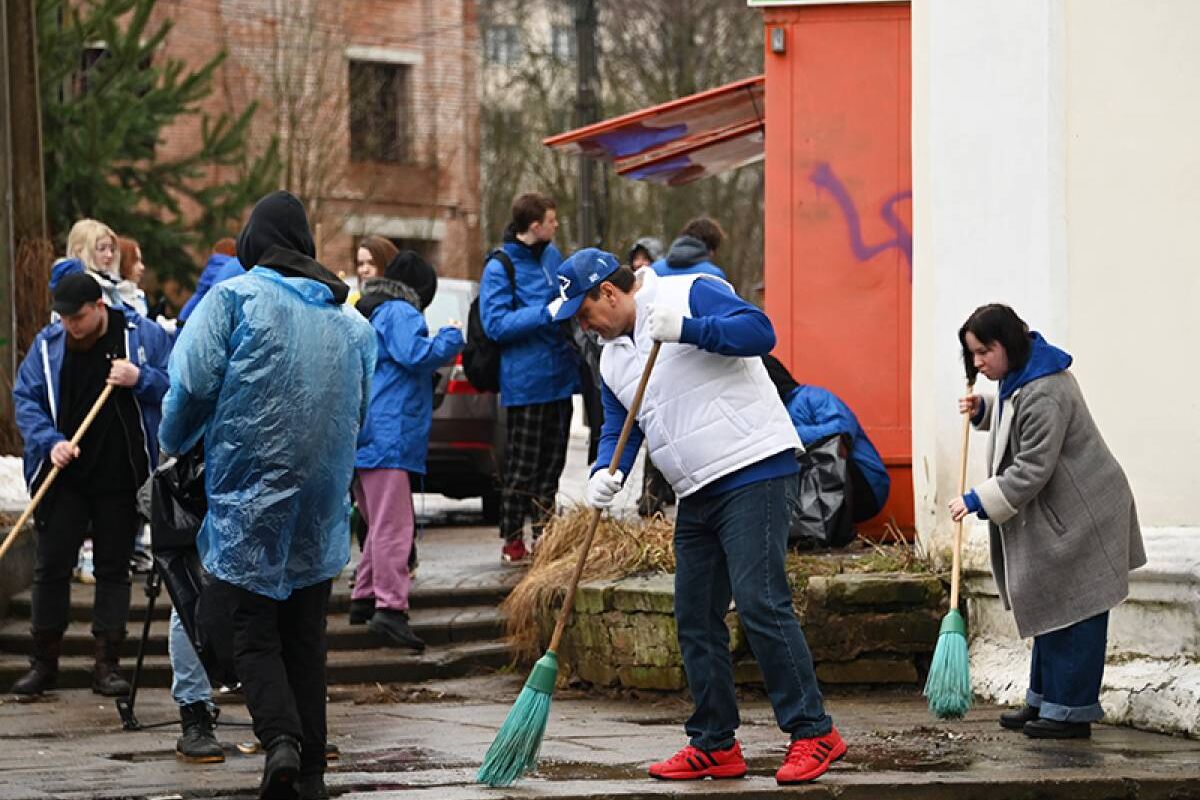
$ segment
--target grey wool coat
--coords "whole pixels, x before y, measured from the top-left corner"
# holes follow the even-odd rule
[[[1000,408],[994,397],[985,398],[985,413],[977,428],[990,430],[988,449],[989,479],[975,489],[989,520],[991,566],[1002,599],[1013,612],[1022,638],[1058,630],[1113,608],[1128,596],[1128,572],[1147,563],[1134,501],[1126,476],[1100,435],[1073,375],[1065,370],[1033,380],[1005,399],[998,426],[995,421]]]

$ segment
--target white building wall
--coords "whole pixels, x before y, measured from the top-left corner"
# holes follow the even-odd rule
[[[1151,564],[1133,575],[1130,600],[1113,613],[1103,702],[1111,720],[1200,735],[1200,507],[1194,500],[1200,452],[1200,374],[1189,360],[1193,309],[1200,301],[1200,259],[1189,235],[1200,219],[1200,149],[1193,144],[1200,126],[1200,4],[1187,0],[913,0],[914,320],[913,425],[918,534],[934,553],[944,555],[952,530],[944,505],[956,493],[961,423],[952,409],[964,382],[955,333],[972,308],[989,301],[1009,302],[1032,326],[1076,356],[1074,370],[1106,440],[1129,474],[1139,506]],[[974,686],[981,695],[1009,703],[1023,699],[1028,653],[999,602],[988,570],[985,527],[974,524],[967,533]],[[984,436],[974,434],[968,483],[982,479]]]

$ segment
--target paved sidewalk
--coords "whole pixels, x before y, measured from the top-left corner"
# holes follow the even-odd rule
[[[814,786],[787,790],[775,786],[772,776],[786,743],[761,696],[744,701],[741,737],[752,770],[745,780],[680,784],[654,782],[644,776],[644,765],[683,744],[681,722],[689,709],[684,699],[670,695],[604,696],[565,690],[556,694],[539,772],[508,790],[489,789],[473,783],[476,768],[521,687],[523,674],[460,679],[411,687],[336,687],[328,713],[331,737],[343,754],[327,776],[332,794],[345,800],[493,800],[497,798],[674,797],[683,795],[773,797],[792,790],[836,798],[968,798],[979,800],[1030,798],[1200,798],[1200,742],[1098,725],[1092,741],[1037,743],[997,727],[995,708],[976,708],[963,723],[935,723],[916,694],[836,694],[828,698],[829,709],[850,746],[849,756]],[[233,745],[253,738],[248,728],[218,727],[228,758],[226,764],[198,766],[175,761],[173,750],[178,727],[123,733],[111,705],[80,689],[37,704],[0,704],[0,800],[34,800],[88,798],[253,798],[262,765],[262,755],[241,755]],[[174,719],[175,710],[165,690],[152,690],[139,697],[138,714],[143,723]],[[223,703],[225,720],[247,720],[244,706]]]

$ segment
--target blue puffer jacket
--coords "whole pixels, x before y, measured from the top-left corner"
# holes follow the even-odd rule
[[[492,258],[485,264],[480,287],[480,316],[487,335],[501,345],[500,400],[503,407],[545,403],[569,398],[579,390],[579,362],[558,325],[552,321],[546,306],[560,294],[556,274],[563,257],[552,243],[535,250],[515,239],[510,229],[502,246],[514,265],[516,296],[503,264]]]
[[[375,331],[378,356],[367,415],[359,435],[355,467],[361,469],[393,468],[424,475],[432,417],[432,376],[437,368],[451,361],[463,348],[464,342],[460,329],[445,326],[430,338],[424,316],[394,287],[403,285],[387,279],[373,279],[364,284],[364,300],[378,294],[391,296],[371,311],[370,322]]]
[[[179,334],[169,367],[171,385],[163,404],[164,412],[160,435],[165,452],[186,453],[204,438],[209,509],[196,541],[204,567],[221,580],[280,601],[294,591],[337,576],[349,557],[349,492],[360,425],[366,411],[376,354],[375,333],[359,313],[338,300],[329,285],[338,282],[344,302],[346,287],[314,261],[287,251],[292,274],[314,274],[317,278],[287,277],[264,265],[213,287]]]
[[[228,269],[231,263],[241,269],[235,257],[214,253],[208,260],[198,281],[194,292],[178,314],[178,320],[184,322],[189,318],[200,301],[212,287],[223,279],[231,276]],[[224,272],[224,276],[220,275]]]
[[[57,429],[57,411],[60,405],[60,376],[66,345],[66,333],[61,322],[54,322],[40,331],[20,367],[13,391],[16,421],[24,441],[24,474],[27,487],[31,487],[54,445],[69,438]],[[151,469],[156,466],[159,451],[157,435],[161,417],[160,406],[168,387],[167,366],[172,344],[169,336],[156,324],[146,319],[127,306],[120,306],[125,318],[125,343],[127,356],[140,370],[138,382],[133,388],[134,398],[141,415],[144,439]]]
[[[850,458],[859,468],[881,507],[885,504],[890,491],[890,478],[879,454],[869,439],[853,412],[845,402],[828,390],[820,387],[801,384],[790,393],[785,404],[798,434],[805,446],[834,434],[845,434],[851,437]]]

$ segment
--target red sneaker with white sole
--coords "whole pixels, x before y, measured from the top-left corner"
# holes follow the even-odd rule
[[[503,544],[501,552],[501,563],[509,565],[527,565],[530,561],[530,555],[522,539],[516,539]]]
[[[803,783],[814,780],[826,772],[834,762],[844,756],[847,751],[846,744],[835,727],[829,733],[819,737],[792,740],[783,764],[776,774],[776,782],[781,785]]]
[[[688,744],[669,759],[651,765],[648,770],[651,777],[666,780],[698,780],[709,776],[715,779],[742,778],[747,772],[747,766],[742,754],[739,744],[736,740],[731,747],[723,750],[703,751]]]

